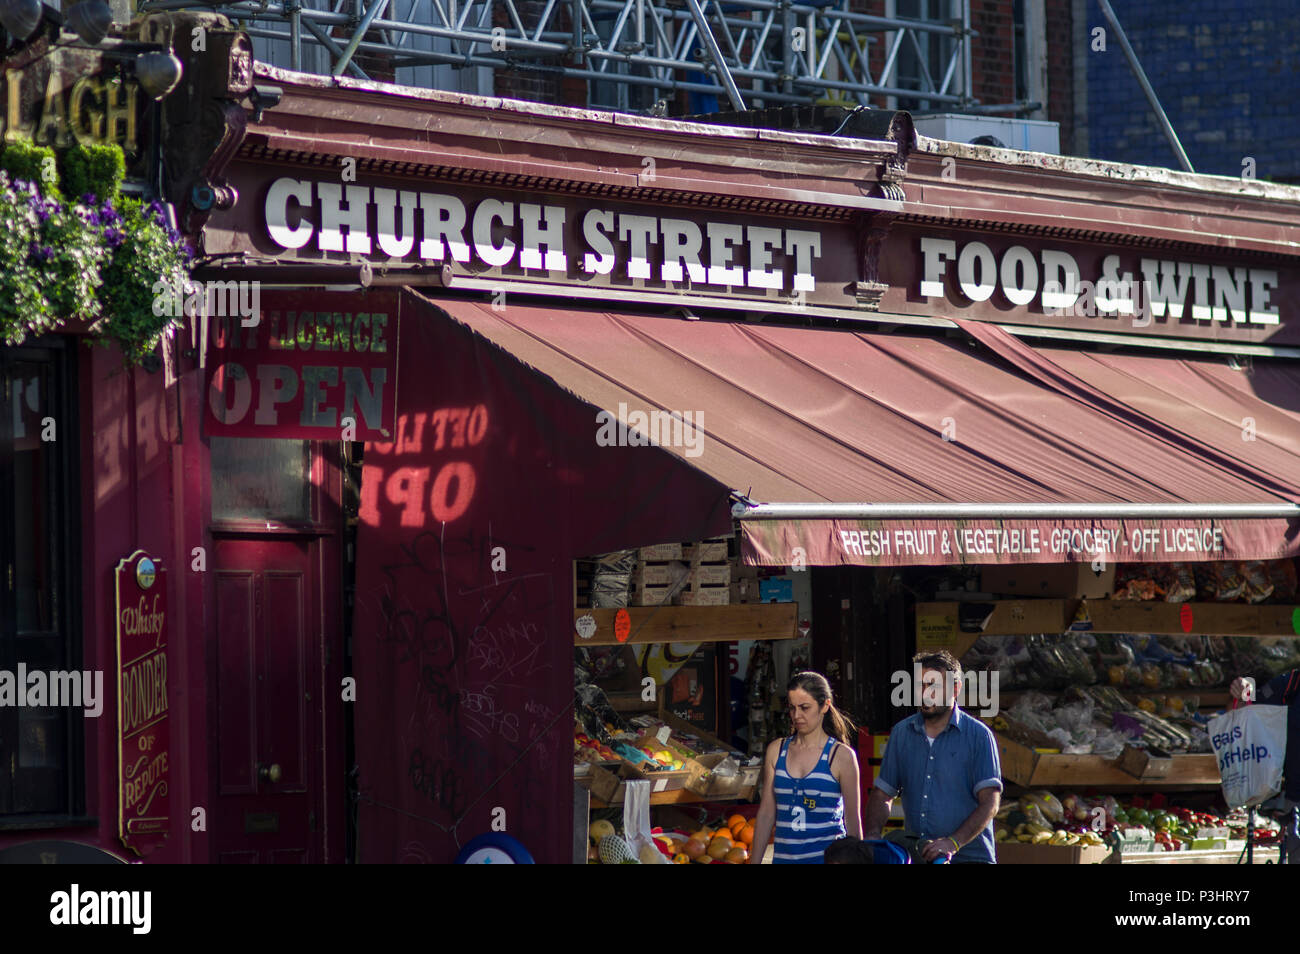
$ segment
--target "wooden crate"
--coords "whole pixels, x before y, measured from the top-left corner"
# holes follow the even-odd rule
[[[1212,754],[1177,755],[1170,757],[1169,769],[1166,775],[1139,778],[1120,768],[1115,761],[1096,755],[1074,755],[1041,753],[1000,733],[995,733],[1004,779],[1022,786],[1033,788],[1108,786],[1161,786],[1216,787],[1221,784],[1216,757]]]
[[[1168,776],[1172,767],[1172,756],[1157,749],[1145,748],[1126,744],[1116,764],[1121,769],[1137,778],[1163,778]]]

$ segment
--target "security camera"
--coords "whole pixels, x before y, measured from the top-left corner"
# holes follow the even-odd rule
[[[283,94],[282,88],[268,85],[255,85],[247,95],[253,108],[253,122],[257,123],[261,122],[265,110],[277,106],[281,101]]]

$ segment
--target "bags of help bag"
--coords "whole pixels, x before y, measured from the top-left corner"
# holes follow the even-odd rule
[[[1225,800],[1230,808],[1260,804],[1280,791],[1287,743],[1287,706],[1252,704],[1225,712],[1209,721],[1207,728],[1218,764]]]

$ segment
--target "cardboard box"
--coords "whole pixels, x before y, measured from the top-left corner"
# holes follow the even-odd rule
[[[760,602],[758,581],[754,579],[742,579],[732,582],[729,586],[729,601],[733,604],[755,604]]]
[[[683,590],[678,597],[678,604],[684,606],[706,606],[729,605],[730,599],[730,587],[726,585],[720,586],[699,586]]]
[[[760,584],[760,602],[793,602],[793,581],[784,578],[763,579]]]
[[[1109,562],[1101,573],[1094,572],[1090,562],[1055,564],[1009,564],[993,565],[983,568],[981,575],[981,591],[995,595],[1046,598],[1105,598],[1114,591],[1115,565]]]
[[[634,585],[638,584],[657,585],[671,584],[690,575],[691,570],[685,563],[674,561],[652,563],[639,563],[634,569],[631,576],[631,580]]]
[[[726,538],[719,540],[712,540],[683,546],[683,559],[693,564],[713,562],[722,562],[728,560],[728,544]]]
[[[731,581],[731,567],[725,563],[703,564],[694,566],[690,569],[689,580],[691,584],[708,585],[729,585]]]
[[[674,590],[673,586],[666,584],[635,584],[629,592],[629,605],[636,606],[672,605],[671,596]]]
[[[1112,852],[1108,846],[1062,846],[1040,845],[1004,841],[996,844],[996,859],[999,864],[1096,864],[1106,862]]]
[[[643,561],[658,561],[679,560],[683,559],[683,547],[681,543],[666,543],[642,548],[638,552],[638,560]]]

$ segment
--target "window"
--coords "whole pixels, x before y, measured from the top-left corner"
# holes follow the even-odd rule
[[[311,444],[305,440],[258,438],[232,438],[212,437],[211,441],[212,511],[214,522],[252,521],[291,524],[311,523],[311,477],[312,463]]]
[[[75,485],[78,434],[73,395],[75,340],[44,347],[0,348],[0,596],[0,671],[25,698],[27,685],[17,685],[19,671],[47,673],[82,669],[78,574],[78,500]],[[0,706],[0,827],[20,816],[71,816],[85,811],[81,705],[40,706]]]

